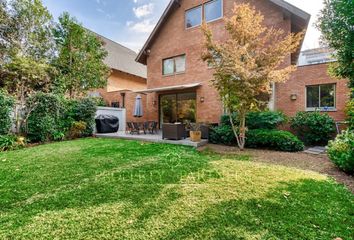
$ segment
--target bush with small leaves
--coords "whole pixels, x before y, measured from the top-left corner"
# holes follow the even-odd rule
[[[339,168],[348,173],[353,174],[354,172],[354,132],[349,130],[347,130],[341,134],[337,136],[337,137],[334,141],[330,141],[328,147],[328,155],[332,162],[338,166],[338,168]]]
[[[295,131],[297,136],[307,145],[327,145],[329,140],[333,138],[335,131],[335,121],[328,114],[317,112],[299,112],[291,121],[291,128]]]
[[[253,148],[261,148],[280,151],[291,152],[295,152],[304,150],[304,145],[296,136],[289,132],[285,131],[273,130],[260,129],[258,130],[248,130],[247,135],[246,147]]]
[[[0,91],[0,135],[5,135],[9,133],[11,126],[12,122],[11,115],[12,110],[13,112],[14,106],[14,99],[5,92],[1,90]]]

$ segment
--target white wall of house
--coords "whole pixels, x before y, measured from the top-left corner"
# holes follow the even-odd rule
[[[120,108],[101,107],[100,107],[97,108],[96,117],[100,115],[110,115],[118,117],[119,121],[119,131],[125,131],[126,129],[126,109]]]

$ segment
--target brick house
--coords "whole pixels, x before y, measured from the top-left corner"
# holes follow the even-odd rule
[[[211,85],[210,81],[213,77],[213,69],[209,68],[206,63],[201,60],[201,56],[203,49],[203,38],[200,27],[203,20],[207,22],[214,35],[215,40],[223,41],[228,38],[224,26],[223,18],[231,17],[234,4],[245,3],[250,3],[265,16],[264,24],[269,27],[281,28],[288,33],[295,33],[306,31],[310,18],[309,14],[282,0],[171,0],[165,11],[135,61],[147,66],[147,89],[137,92],[147,95],[145,118],[163,123],[191,121],[217,123],[223,113],[223,106],[216,91]],[[302,66],[292,75],[290,80],[285,83],[274,85],[272,97],[269,106],[271,110],[281,110],[291,117],[299,111],[313,111],[318,108],[324,111],[328,111],[337,121],[345,118],[343,110],[348,90],[345,81],[338,81],[330,78],[327,73],[327,63],[306,66]],[[295,54],[291,54],[285,61],[285,64],[296,64],[299,58],[301,45]]]
[[[282,111],[289,116],[293,116],[299,111],[312,111],[320,109],[321,111],[326,112],[337,121],[342,121],[346,118],[344,110],[346,103],[349,99],[349,89],[347,85],[349,83],[345,80],[338,80],[330,77],[328,73],[328,63],[334,61],[331,56],[333,52],[327,48],[319,48],[317,49],[312,49],[301,52],[297,71],[293,73],[289,81],[277,85],[275,93],[275,108]]]
[[[132,50],[121,45],[113,41],[95,33],[104,43],[104,47],[107,51],[109,53],[104,62],[111,68],[111,73],[107,81],[107,86],[103,89],[95,90],[89,94],[93,96],[102,96],[108,106],[118,107],[126,109],[126,117],[127,121],[134,121],[133,114],[135,99],[138,94],[134,92],[145,89],[147,88],[146,78],[146,66],[135,61],[137,53]],[[146,96],[143,95],[143,104],[146,104]]]

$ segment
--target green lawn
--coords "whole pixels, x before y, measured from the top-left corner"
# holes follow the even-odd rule
[[[0,153],[0,239],[251,239],[331,239],[338,237],[345,239],[352,239],[354,222],[354,196],[342,186],[320,174],[283,167],[252,162],[249,156],[232,156],[220,155],[209,152],[200,153],[191,148],[178,146],[105,139],[86,139],[76,141],[57,143],[12,152]]]

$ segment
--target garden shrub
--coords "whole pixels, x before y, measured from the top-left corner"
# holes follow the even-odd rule
[[[85,122],[81,121],[77,122],[73,122],[69,132],[69,138],[72,139],[81,138],[84,133],[87,127],[87,124]]]
[[[66,122],[67,120],[66,126],[70,129],[74,121],[75,122],[85,122],[86,124],[86,128],[83,133],[84,138],[85,137],[93,135],[93,131],[95,123],[95,117],[97,109],[96,101],[92,98],[82,98],[84,99],[75,100],[71,100],[67,101],[66,107],[67,111],[66,116]]]
[[[339,168],[348,173],[353,174],[354,172],[354,132],[349,130],[347,130],[341,134],[337,136],[337,137],[334,141],[330,141],[328,147],[328,155],[332,162],[338,166],[338,168]]]
[[[61,98],[53,94],[39,93],[27,100],[27,111],[30,112],[28,117],[27,126],[27,135],[28,139],[32,142],[43,142],[55,140],[54,135],[60,131],[61,126],[60,122],[63,117],[64,110]]]
[[[22,137],[18,137],[15,135],[0,135],[0,152],[2,151],[6,151],[15,150],[19,149],[25,146],[25,139]]]
[[[14,99],[6,93],[4,91],[0,90],[0,135],[5,135],[9,133],[12,124],[11,115],[12,110],[13,112],[15,101],[14,103]]]
[[[258,112],[251,112],[247,114],[246,119],[246,125],[248,129],[275,129],[281,124],[285,123],[287,119],[285,115],[282,112],[278,111],[260,111]],[[221,125],[226,125],[231,126],[229,115],[223,115],[221,118]],[[232,117],[234,124],[236,125],[240,124],[238,119],[237,114],[234,113]]]
[[[332,138],[335,132],[335,121],[327,114],[323,114],[319,112],[299,112],[291,121],[291,128],[295,131],[297,136],[307,145],[327,145],[328,141]]]
[[[280,125],[286,122],[286,117],[282,112],[278,111],[265,111],[263,112],[251,112],[247,115],[246,120],[246,124],[249,130],[250,129],[275,129]]]
[[[264,148],[272,150],[291,152],[303,151],[304,145],[296,136],[291,133],[286,131],[260,129],[258,130],[249,130],[247,133],[246,147],[253,148]]]
[[[231,126],[227,125],[222,125],[215,127],[211,128],[211,130],[209,136],[209,140],[211,143],[218,144],[232,145],[236,143],[236,139],[232,129]]]
[[[346,110],[346,114],[348,119],[349,127],[350,130],[354,130],[354,99],[352,99],[347,103]]]

